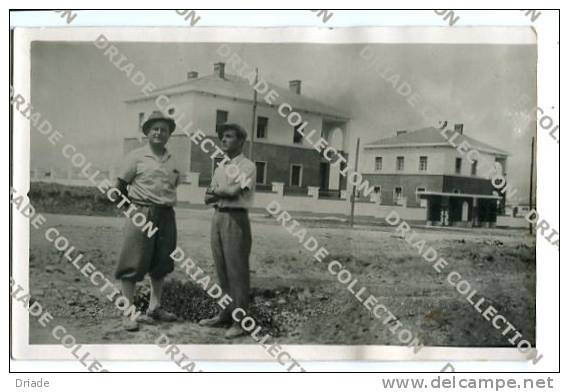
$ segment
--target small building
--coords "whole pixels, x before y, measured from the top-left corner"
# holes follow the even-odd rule
[[[162,95],[168,97],[169,105],[164,112],[176,120],[179,128],[184,129],[191,121],[191,126],[187,128],[191,134],[198,128],[217,143],[216,126],[226,122],[237,122],[249,131],[249,140],[253,139],[253,159],[257,168],[257,187],[259,191],[271,189],[274,182],[284,184],[284,192],[290,194],[306,194],[308,187],[318,187],[323,195],[329,194],[339,197],[341,190],[346,189],[346,179],[340,175],[341,168],[332,166],[277,112],[278,105],[285,101],[309,123],[305,131],[316,129],[315,135],[323,137],[347,159],[348,133],[349,116],[345,112],[302,94],[302,83],[299,79],[290,81],[288,90],[265,81],[279,94],[276,105],[269,105],[259,96],[257,100],[255,128],[251,134],[253,110],[253,90],[248,80],[225,72],[225,63],[215,63],[211,74],[201,76],[195,71],[188,72],[185,80],[173,85],[158,88],[149,95],[140,95],[126,100],[128,115],[123,151],[127,153],[142,144],[141,126],[148,115],[157,109],[156,98]],[[196,145],[192,143],[184,132],[179,131],[173,134],[169,146],[190,177],[197,178],[201,186],[209,185],[216,163]],[[249,141],[244,148],[246,156],[249,149]]]
[[[362,174],[374,188],[373,201],[382,205],[389,205],[420,208],[426,208],[427,224],[465,226],[491,226],[495,224],[497,214],[505,204],[506,194],[498,192],[493,186],[488,173],[482,173],[480,168],[492,168],[496,162],[502,169],[502,176],[506,176],[508,153],[463,134],[463,124],[456,124],[454,130],[447,130],[446,136],[456,134],[453,139],[455,146],[466,141],[479,152],[478,161],[471,162],[453,146],[443,134],[444,128],[429,127],[411,132],[397,131],[395,135],[364,145],[362,155]]]
[[[517,203],[513,204],[508,204],[506,207],[505,215],[509,216],[522,218],[526,216],[530,211],[532,208],[529,203]],[[535,201],[533,205],[535,206]]]

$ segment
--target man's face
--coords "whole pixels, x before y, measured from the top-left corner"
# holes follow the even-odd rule
[[[224,131],[221,138],[221,149],[226,153],[230,153],[234,152],[241,151],[243,144],[243,140],[238,137],[237,131],[230,129]]]
[[[166,121],[158,120],[159,121],[154,121],[151,125],[147,135],[150,143],[158,145],[165,145],[169,139],[170,135],[170,130],[169,125]]]

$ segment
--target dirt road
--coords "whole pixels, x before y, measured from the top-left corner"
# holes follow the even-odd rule
[[[358,227],[350,229],[335,221],[310,220],[301,222],[318,241],[396,315],[401,323],[419,336],[425,345],[464,346],[509,346],[507,340],[474,310],[447,282],[445,273],[438,273],[418,255],[416,250],[387,227]],[[399,344],[397,338],[379,321],[374,319],[353,296],[327,271],[325,262],[319,265],[275,219],[260,214],[252,214],[252,224],[254,239],[251,268],[254,301],[253,313],[279,342],[291,344]],[[53,315],[84,343],[151,343],[164,331],[177,343],[226,343],[220,330],[200,328],[195,321],[215,312],[215,307],[198,287],[189,283],[189,278],[179,269],[170,276],[165,295],[165,305],[185,320],[168,325],[146,326],[138,333],[121,331],[119,314],[108,300],[43,237],[44,231],[31,230],[30,263],[30,280],[33,294]],[[524,337],[533,343],[535,332],[535,241],[521,230],[462,230],[418,229],[420,236],[444,258],[523,333]],[[56,227],[102,272],[111,277],[121,244],[121,218],[46,214],[46,227]],[[208,273],[215,277],[209,244],[210,210],[177,209],[179,245]],[[54,343],[53,339],[31,320],[30,343]],[[231,342],[243,344],[254,343],[248,336]]]

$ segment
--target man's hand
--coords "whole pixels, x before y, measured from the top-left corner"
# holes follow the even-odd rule
[[[217,196],[206,193],[204,200],[205,204],[207,205],[215,203],[219,201],[219,199]]]
[[[117,208],[120,210],[127,210],[130,205],[132,202],[128,197],[128,192],[127,187],[129,184],[121,178],[117,178],[117,180],[115,184],[115,188],[117,188],[120,192],[122,197],[129,199],[128,200],[128,206],[125,202],[120,208],[117,204]]]
[[[208,205],[216,202],[219,201],[219,197],[215,194],[214,190],[212,187],[208,187],[206,190],[204,201],[206,205]]]
[[[216,196],[221,199],[231,200],[235,200],[239,198],[239,197],[244,191],[239,184],[235,184],[224,187],[218,187],[211,191]]]
[[[122,179],[121,178],[117,178],[117,180],[115,184],[115,186],[121,193],[121,194],[126,196],[128,193],[127,189],[128,183]]]

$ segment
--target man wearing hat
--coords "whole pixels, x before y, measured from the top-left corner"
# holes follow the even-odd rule
[[[224,336],[229,339],[241,336],[244,332],[237,323],[232,320],[232,311],[238,307],[247,312],[249,308],[250,291],[249,258],[252,241],[248,211],[253,205],[256,177],[256,166],[242,154],[244,142],[247,138],[247,133],[240,125],[233,123],[219,125],[217,130],[221,143],[221,149],[225,152],[226,157],[215,170],[212,180],[211,185],[206,192],[205,203],[213,206],[215,210],[212,220],[211,231],[211,248],[220,285],[224,292],[232,297],[232,302],[216,316],[210,319],[201,320],[199,324],[203,326],[216,327],[229,327]]]
[[[151,295],[147,314],[138,318],[139,322],[175,321],[177,316],[161,308],[161,301],[164,279],[174,269],[173,260],[169,257],[176,247],[177,231],[173,207],[176,202],[176,188],[180,180],[179,168],[173,156],[165,147],[176,126],[175,121],[158,111],[154,111],[141,127],[149,142],[143,147],[130,152],[124,161],[118,177],[117,187],[131,202],[125,214],[130,217],[135,211],[146,215],[147,220],[159,229],[149,238],[148,233],[144,232],[128,218],[125,223],[123,244],[115,274],[115,278],[121,281],[122,293],[132,305],[134,302],[135,284],[143,279],[147,273],[151,277]],[[123,327],[128,331],[137,331],[139,327],[138,322],[124,316]]]

